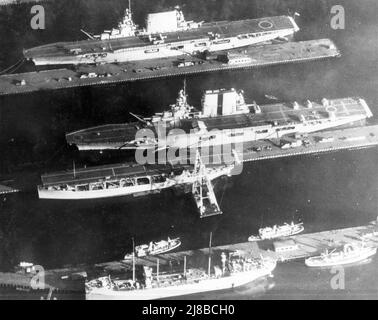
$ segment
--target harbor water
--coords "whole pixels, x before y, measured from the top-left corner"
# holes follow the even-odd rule
[[[115,260],[121,259],[132,248],[131,237],[139,244],[171,237],[181,237],[183,250],[207,247],[209,235],[213,231],[213,245],[243,242],[260,227],[294,221],[304,221],[305,233],[366,224],[378,216],[378,148],[246,163],[241,175],[216,179],[215,190],[223,215],[200,220],[191,194],[175,194],[172,190],[145,197],[73,202],[38,200],[36,187],[40,182],[40,175],[52,171],[102,163],[119,163],[131,157],[130,153],[79,153],[65,144],[64,133],[94,125],[132,121],[131,113],[147,116],[161,111],[174,101],[184,79],[178,78],[13,96],[0,97],[0,182],[12,180],[22,192],[0,197],[0,271],[8,270],[21,261],[28,261],[50,268]],[[342,51],[342,58],[305,64],[285,65],[259,69],[213,73],[186,77],[189,102],[198,106],[203,90],[235,87],[244,90],[247,102],[269,103],[267,95],[283,101],[360,96],[366,100],[377,120],[378,114],[378,57],[377,23],[378,5],[375,0],[341,1],[295,0],[248,0],[202,1],[176,0],[138,1],[133,4],[134,18],[141,25],[146,14],[180,4],[188,20],[233,20],[282,14],[297,11],[301,14],[297,22],[301,29],[297,36],[300,41],[330,37]],[[17,62],[24,48],[50,42],[84,39],[81,28],[97,33],[116,25],[128,3],[122,0],[71,0],[69,7],[63,1],[49,1],[44,4],[46,12],[46,29],[35,31],[30,28],[30,4],[0,7],[0,71]],[[307,269],[302,261],[279,265],[273,279],[262,280],[231,292],[197,295],[192,297],[205,299],[348,298],[378,298],[378,258],[373,258],[371,262],[345,268],[345,290],[333,290],[330,281],[334,275],[328,270]],[[345,30],[333,30],[330,25],[331,9],[334,4],[343,4],[346,14]],[[17,71],[33,71],[34,67],[29,62]]]

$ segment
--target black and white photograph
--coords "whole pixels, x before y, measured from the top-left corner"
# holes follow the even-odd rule
[[[378,300],[378,18],[378,2],[373,0],[5,0],[0,0],[0,300],[107,300],[140,301],[135,316],[175,318],[184,315],[194,318],[221,315],[236,320],[240,301],[294,300]]]

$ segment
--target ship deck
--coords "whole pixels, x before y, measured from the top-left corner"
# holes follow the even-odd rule
[[[190,167],[188,166],[182,166],[172,167],[164,165],[149,165],[127,164],[119,164],[115,165],[110,165],[84,168],[68,171],[42,175],[41,179],[42,179],[43,186],[51,186],[65,184],[85,184],[113,178],[115,179],[128,178],[169,174],[174,170],[182,170]]]
[[[283,64],[322,60],[340,56],[340,52],[332,41],[328,39],[315,40],[264,45],[247,47],[242,50],[233,50],[229,51],[250,58],[250,62],[238,64],[229,64],[216,60],[207,61],[191,56],[186,55],[170,58],[145,60],[126,63],[95,65],[80,65],[75,69],[63,68],[34,72],[0,75],[0,95],[22,94],[40,91],[72,88],[76,87],[108,85],[120,83],[189,75],[204,73],[246,69]],[[178,67],[178,61],[189,61],[196,64],[184,67]],[[95,77],[82,77],[91,73]]]
[[[166,37],[165,43],[171,43],[201,39],[209,39],[209,33],[219,34],[222,37],[232,37],[241,34],[280,30],[285,29],[294,28],[290,19],[286,16],[273,17],[257,19],[252,19],[237,21],[226,21],[206,23],[197,29],[177,32],[163,33],[161,34]],[[86,40],[74,42],[60,42],[41,46],[25,50],[24,55],[27,59],[43,56],[45,57],[61,55],[73,55],[69,50],[76,49],[81,49],[83,53],[103,52],[104,46],[107,50],[114,51],[136,47],[144,47],[152,44],[147,37],[142,36],[140,37],[130,37],[118,39],[113,39],[104,41],[98,40]],[[259,26],[264,22],[272,27],[263,29]]]
[[[227,116],[223,116],[201,119],[198,121],[203,121],[209,131],[215,129],[223,130],[230,129],[235,129],[268,125],[275,123],[278,125],[282,125],[297,124],[301,122],[301,116],[304,116],[308,120],[317,120],[329,118],[329,112],[333,112],[336,119],[346,118],[344,117],[362,116],[371,117],[371,111],[357,98],[347,98],[343,99],[339,99],[329,100],[329,106],[324,106],[321,104],[313,102],[313,106],[311,109],[302,105],[300,105],[298,110],[294,110],[292,104],[280,103],[259,106],[261,109],[261,113],[253,114],[252,113]]]

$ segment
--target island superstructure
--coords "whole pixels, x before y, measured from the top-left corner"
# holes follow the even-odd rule
[[[191,146],[210,146],[243,143],[263,140],[280,139],[292,135],[305,134],[337,128],[360,125],[364,124],[366,119],[373,116],[364,98],[352,97],[337,99],[322,99],[320,103],[307,100],[303,105],[297,102],[285,103],[278,102],[265,105],[259,105],[255,102],[249,104],[245,102],[243,91],[234,89],[209,90],[204,92],[200,111],[190,105],[187,100],[186,89],[180,91],[175,104],[171,105],[170,109],[146,118],[135,116],[139,122],[119,124],[111,124],[85,129],[66,134],[66,140],[71,145],[75,145],[81,150],[131,149],[166,148],[187,148]]]
[[[32,60],[35,65],[67,65],[112,63],[164,58],[178,56],[185,54],[192,55],[209,52],[216,52],[249,46],[278,39],[288,41],[300,29],[292,16],[281,16],[235,21],[223,21],[207,23],[202,22],[186,21],[181,10],[177,6],[174,10],[148,14],[145,29],[141,29],[133,23],[131,9],[126,9],[124,17],[117,28],[101,33],[103,34],[93,36],[85,32],[90,39],[81,41],[52,43],[24,50],[24,57],[28,60]]]

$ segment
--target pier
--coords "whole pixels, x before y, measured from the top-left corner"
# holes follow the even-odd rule
[[[232,252],[236,251],[241,252],[248,257],[255,258],[260,258],[261,256],[274,258],[281,263],[310,257],[318,255],[326,250],[341,249],[344,244],[351,243],[361,243],[362,241],[367,245],[373,247],[378,247],[378,226],[375,222],[364,226],[297,235],[281,239],[246,242],[227,245],[213,246],[211,249],[215,264],[222,252]],[[202,249],[182,251],[134,259],[136,266],[147,266],[155,268],[158,260],[161,267],[176,267],[182,265],[185,257],[189,267],[198,267],[198,263],[202,262],[206,265],[209,252],[209,248]],[[97,264],[94,267],[104,273],[115,273],[126,272],[132,270],[132,260],[122,260],[105,263]]]
[[[336,130],[322,131],[309,134],[296,139],[293,137],[284,137],[280,139],[273,138],[269,140],[261,140],[244,143],[238,148],[235,144],[235,151],[240,162],[250,162],[299,156],[328,153],[345,150],[355,150],[374,147],[378,145],[378,125],[368,125],[359,127],[345,128]],[[210,149],[207,156],[202,153],[202,158],[204,163],[209,165],[226,163],[230,161],[234,161],[226,151],[231,148],[219,149]],[[171,162],[175,164],[179,162],[184,164],[188,159],[185,157],[179,157]],[[192,151],[190,157],[192,157],[196,154]],[[297,141],[300,144],[296,145]]]
[[[92,65],[80,65],[72,69],[64,68],[16,74],[9,74],[0,76],[0,96],[35,92],[40,91],[80,87],[106,85],[120,83],[196,74],[212,72],[255,68],[283,64],[313,61],[338,57],[341,53],[332,41],[328,39],[293,42],[254,46],[231,51],[229,61],[225,62],[218,59],[201,59],[197,57],[186,55],[172,58],[156,59],[123,63]]]
[[[285,238],[252,242],[246,242],[224,245],[218,245],[212,246],[211,251],[213,265],[221,265],[220,257],[222,253],[238,252],[249,258],[271,257],[281,263],[297,260],[299,262],[309,257],[318,255],[327,250],[341,250],[345,244],[357,244],[362,242],[371,247],[378,247],[378,224],[376,220],[363,226],[311,233],[306,233]],[[86,265],[61,269],[45,270],[44,287],[39,289],[34,289],[36,274],[32,273],[16,273],[6,272],[0,273],[0,290],[9,290],[14,289],[20,292],[24,291],[29,293],[33,291],[42,299],[58,298],[69,299],[76,295],[83,297],[84,293],[84,278],[91,280],[94,276],[121,276],[127,274],[131,277],[133,263],[131,259],[125,260],[120,259],[116,261]],[[209,248],[201,248],[201,249],[172,252],[153,256],[147,256],[135,259],[134,263],[137,269],[149,265],[155,272],[158,264],[162,275],[166,272],[183,272],[184,265],[188,268],[207,268]]]

